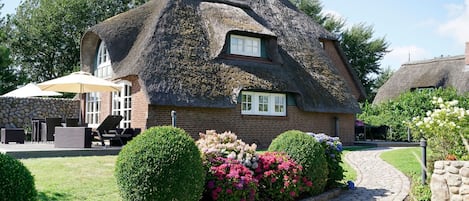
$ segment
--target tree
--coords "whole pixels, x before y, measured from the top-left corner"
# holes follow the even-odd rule
[[[363,23],[351,26],[350,28],[345,28],[346,20],[327,14],[321,14],[323,6],[319,0],[291,0],[297,7],[308,15],[314,20],[320,24],[330,32],[338,35],[340,45],[349,62],[363,85],[368,96],[367,100],[373,100],[374,97],[373,88],[376,88],[375,84],[376,77],[382,73],[380,68],[380,62],[383,58],[385,54],[389,52],[388,48],[389,46],[384,37],[380,38],[374,38],[373,35],[374,34],[373,27]]]
[[[5,19],[3,16],[0,20],[0,94],[4,94],[16,88],[16,86],[24,84],[25,80],[24,78],[24,74],[20,72],[16,69],[12,67],[12,60],[10,57],[10,52],[9,48],[5,46],[5,41],[7,38],[5,31]],[[4,5],[2,2],[0,5],[0,9],[2,9]]]
[[[27,73],[32,81],[40,82],[68,74],[79,69],[80,54],[79,50],[81,37],[87,28],[105,19],[136,6],[145,2],[144,0],[124,0],[120,1],[108,0],[24,0],[17,9],[16,13],[9,21],[9,36],[11,36],[8,42],[12,51],[14,63]]]
[[[388,66],[385,70],[381,72],[381,73],[375,80],[374,84],[374,88],[372,89],[372,93],[376,94],[378,89],[386,83],[393,74],[395,72]]]
[[[367,94],[371,94],[375,83],[375,79],[377,79],[370,75],[381,75],[380,62],[384,56],[388,51],[388,46],[389,46],[384,37],[382,38],[373,39],[373,34],[374,32],[372,26],[368,26],[364,24],[358,24],[342,32],[341,37],[341,46],[352,67],[353,67],[364,87]]]

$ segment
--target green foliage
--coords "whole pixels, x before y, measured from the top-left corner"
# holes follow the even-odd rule
[[[130,142],[123,148],[119,154],[116,164],[115,174],[118,186],[123,200],[159,200],[163,201],[170,200],[200,200],[204,188],[205,174],[200,153],[193,139],[182,129],[166,126],[161,127],[153,127],[145,131]]]
[[[468,108],[469,104],[467,100],[469,94],[463,95],[458,95],[456,90],[452,88],[446,89],[426,89],[403,93],[398,97],[396,99],[378,104],[374,104],[364,103],[361,108],[362,109],[362,113],[358,115],[358,119],[362,120],[367,124],[375,126],[385,125],[389,126],[391,130],[388,134],[388,139],[400,141],[404,141],[407,140],[407,133],[408,127],[403,122],[410,121],[413,117],[420,116],[424,116],[426,112],[435,108],[435,106],[431,104],[432,97],[442,97],[446,100],[458,100],[461,107]],[[419,138],[415,139],[412,140],[419,140]]]
[[[11,201],[9,200],[22,201],[28,201],[37,200],[37,193],[34,182],[34,179],[29,170],[19,161],[7,155],[0,153],[0,200]]]
[[[269,151],[284,152],[288,154],[291,158],[299,164],[303,166],[305,175],[313,182],[313,186],[310,192],[313,196],[321,193],[324,191],[327,181],[328,173],[328,169],[327,162],[325,158],[325,151],[323,147],[312,137],[303,132],[295,130],[291,130],[283,133],[276,137],[272,142],[268,149]]]
[[[381,73],[380,66],[380,62],[388,51],[389,44],[386,41],[384,37],[380,38],[373,38],[374,31],[372,26],[361,23],[362,24],[354,25],[348,29],[343,31],[341,35],[341,47],[364,87],[367,94],[371,94],[376,78],[371,77],[369,76],[375,74],[379,75]]]
[[[337,137],[332,137],[322,133],[320,134],[310,133],[306,133],[315,138],[321,145],[325,151],[325,156],[328,166],[328,179],[326,187],[330,189],[338,186],[340,181],[344,178],[344,170],[340,164],[342,161],[342,154],[343,148],[339,138]]]
[[[380,156],[383,160],[390,164],[403,173],[408,177],[411,178],[411,190],[410,195],[412,199],[411,200],[427,201],[431,200],[431,193],[429,185],[422,185],[421,178],[421,162],[420,158],[421,154],[421,147],[416,147],[414,148],[399,149],[383,152]],[[427,161],[428,167],[434,163],[429,160]],[[430,178],[427,178],[427,183],[430,183]],[[428,155],[432,153],[429,149]],[[431,170],[427,172],[431,174]]]
[[[133,2],[132,0],[115,1],[113,0],[24,0],[19,6],[15,15],[7,21],[8,27],[8,33],[9,37],[7,42],[15,60],[15,65],[20,66],[30,77],[31,81],[44,81],[68,74],[79,69],[80,51],[79,53],[80,40],[84,31],[93,25],[105,19],[127,10],[133,7],[137,4],[143,3],[142,0]]]
[[[469,135],[466,131],[469,126],[469,109],[457,107],[459,102],[457,100],[449,101],[445,101],[441,98],[433,97],[432,104],[439,108],[427,112],[425,117],[414,117],[408,124],[410,128],[414,131],[413,133],[419,137],[423,136],[427,140],[429,145],[437,156],[441,159],[444,159],[448,157],[453,158],[455,157],[461,160],[469,160],[469,144],[466,148],[463,141],[469,139]]]

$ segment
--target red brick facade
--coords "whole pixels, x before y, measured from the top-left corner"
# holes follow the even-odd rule
[[[219,132],[227,131],[231,131],[237,134],[239,138],[248,143],[255,143],[262,148],[268,147],[272,139],[284,131],[295,129],[307,132],[324,133],[333,136],[336,129],[336,118],[338,118],[338,134],[344,144],[353,144],[355,114],[349,114],[319,113],[305,112],[301,111],[295,106],[288,106],[286,117],[253,116],[241,115],[239,104],[236,108],[224,109],[200,108],[160,106],[150,106],[148,116],[147,127],[165,125],[171,125],[171,110],[177,111],[177,126],[183,129],[196,139],[198,138],[198,133],[213,129]]]

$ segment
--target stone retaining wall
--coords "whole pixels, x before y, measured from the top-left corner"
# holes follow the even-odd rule
[[[78,118],[79,112],[79,108],[80,104],[79,100],[66,99],[52,98],[34,98],[36,97],[28,98],[0,97],[0,127],[14,127],[31,128],[31,119],[36,118],[56,117],[67,118]]]
[[[436,161],[434,165],[434,169],[431,180],[431,186],[432,196],[431,200],[446,201],[446,200],[457,201],[465,201],[469,200],[469,161]]]

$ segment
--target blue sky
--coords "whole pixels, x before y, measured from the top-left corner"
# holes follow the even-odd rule
[[[414,0],[408,1],[402,0],[398,1],[394,0],[355,0],[351,1],[339,0],[322,0],[323,6],[323,12],[330,13],[345,19],[348,25],[363,23],[374,26],[375,37],[385,37],[390,44],[391,52],[387,54],[382,62],[382,68],[391,67],[393,70],[398,68],[404,63],[409,61],[414,61],[433,58],[442,56],[454,56],[464,54],[465,46],[465,42],[469,42],[469,0]],[[3,15],[7,13],[14,13],[16,8],[21,0],[2,0],[5,5],[1,12]]]
[[[348,25],[363,23],[374,26],[375,37],[385,37],[390,44],[391,52],[386,55],[382,63],[382,67],[390,67],[395,70],[400,67],[402,63],[408,62],[410,53],[410,61],[414,61],[433,58],[442,56],[450,56],[463,55],[465,50],[465,42],[469,42],[469,0],[414,0],[410,1],[380,0],[355,0],[351,1],[337,0],[323,0],[323,12],[330,13],[345,19]]]

